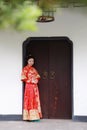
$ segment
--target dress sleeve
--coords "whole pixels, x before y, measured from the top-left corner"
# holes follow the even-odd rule
[[[27,71],[26,67],[24,67],[21,74],[21,81],[22,81],[26,82],[27,78]]]
[[[40,78],[40,76],[37,70],[34,68],[33,70],[34,74],[32,78],[32,83],[38,83],[38,82]]]

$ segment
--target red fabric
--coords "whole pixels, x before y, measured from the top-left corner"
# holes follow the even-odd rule
[[[39,92],[37,84],[39,79],[40,79],[40,76],[37,71],[34,67],[29,67],[28,65],[23,68],[21,76],[22,76],[21,80],[25,82],[25,86],[24,99],[24,110],[29,110],[27,111],[35,109],[39,111],[38,112],[41,118],[42,116],[40,106],[40,101]]]
[[[29,110],[34,109],[38,109],[38,105],[39,105],[38,101],[39,97],[38,87],[34,84],[30,84],[30,82],[28,85],[28,82],[25,86],[24,100],[24,109]]]
[[[25,76],[21,78],[21,80],[27,83],[34,83],[35,80],[37,84],[38,82],[38,81],[40,78],[40,76],[37,71],[34,67],[29,67],[28,65],[23,68],[21,76]]]

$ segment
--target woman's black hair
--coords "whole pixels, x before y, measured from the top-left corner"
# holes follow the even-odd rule
[[[32,56],[31,54],[27,56],[26,59],[27,61],[32,58],[35,59],[33,55]]]

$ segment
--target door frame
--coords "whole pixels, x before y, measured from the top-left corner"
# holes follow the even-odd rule
[[[44,39],[45,40],[50,40],[48,39],[52,40],[56,39],[54,40],[64,40],[62,39],[69,41],[67,42],[71,44],[71,79],[70,77],[71,81],[71,109],[72,115],[71,119],[73,119],[74,111],[73,113],[74,109],[73,111],[74,106],[73,108],[74,105],[73,100],[73,43],[68,37],[64,36],[56,37],[58,36],[54,36],[50,37],[51,36],[47,37],[29,37],[23,42],[22,47],[22,67],[26,66],[25,65],[25,61],[24,60],[26,57],[26,52],[25,47],[26,49],[27,43],[28,45],[30,41],[33,40],[40,40]],[[22,99],[22,111],[23,109],[23,100],[24,94],[23,96],[24,92],[24,88],[23,86],[22,92],[22,96],[23,94]],[[24,82],[23,85],[24,86]]]

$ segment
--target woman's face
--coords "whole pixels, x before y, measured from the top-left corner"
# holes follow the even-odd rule
[[[31,66],[34,64],[34,60],[35,59],[31,58],[29,59],[28,60],[28,65]]]

